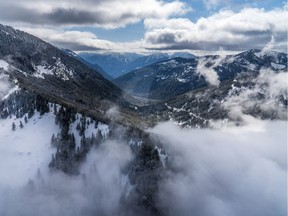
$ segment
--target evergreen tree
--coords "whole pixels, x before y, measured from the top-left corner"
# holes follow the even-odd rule
[[[31,108],[30,110],[29,108],[28,114],[28,118],[31,118],[35,113],[33,108]]]
[[[13,121],[12,126],[12,131],[15,131],[16,127],[15,123]]]
[[[21,120],[19,126],[21,128],[21,130],[24,126]]]
[[[54,115],[57,115],[57,107],[55,103],[54,106],[54,112],[53,110]]]

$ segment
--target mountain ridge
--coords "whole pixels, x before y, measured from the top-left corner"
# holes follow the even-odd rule
[[[188,58],[194,58],[195,56],[189,53],[182,52],[170,53],[172,54],[166,53],[156,53],[144,55],[145,54],[131,53],[115,53],[105,53],[101,54],[97,53],[79,53],[79,56],[92,64],[97,64],[101,66],[108,74],[114,78],[118,77],[131,71],[135,69],[144,67],[153,63],[170,59],[176,57],[182,56]]]
[[[122,90],[106,79],[100,74],[96,72],[77,59],[68,55],[61,50],[27,33],[14,29],[11,27],[0,25],[0,48],[1,72],[10,76],[17,80],[18,84],[23,88],[41,95],[58,103],[67,105],[86,112],[96,117],[106,121],[110,121],[106,114],[109,109],[115,106],[119,106],[119,112],[125,116],[129,115],[135,116],[130,123],[128,122],[132,119],[128,117],[124,119],[128,125],[135,125],[133,119],[137,121],[138,117],[133,113],[133,109],[130,108],[130,104],[124,99]]]
[[[112,80],[114,83],[124,90],[133,95],[153,99],[169,99],[195,89],[204,87],[208,85],[213,85],[217,86],[220,82],[234,78],[237,74],[246,72],[255,73],[259,73],[260,69],[267,68],[276,71],[282,71],[287,69],[287,54],[276,52],[262,52],[259,50],[250,50],[234,55],[229,55],[225,56],[213,55],[198,57],[192,59],[176,58],[165,61],[155,63],[143,68],[138,69]]]

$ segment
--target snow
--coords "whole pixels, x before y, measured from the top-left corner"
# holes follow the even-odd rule
[[[53,75],[53,71],[49,69],[45,66],[40,65],[36,67],[37,71],[37,74],[34,74],[35,77],[42,78],[44,79],[44,74],[49,75]]]
[[[98,131],[100,131],[101,135],[105,138],[107,138],[109,134],[110,131],[109,126],[100,122],[97,123],[96,128],[95,126],[95,122],[89,124],[87,124],[84,132],[86,138],[92,137],[92,135],[93,133],[96,138],[98,134]],[[80,120],[83,116],[81,114],[77,113],[76,115],[77,117],[76,121],[71,124],[70,126],[70,130],[69,132],[74,134],[76,145],[76,147],[80,147],[81,145],[81,136],[79,135],[79,131],[75,128],[77,128],[77,124],[81,124]],[[86,118],[86,122],[91,122],[92,120],[91,118],[87,117]]]
[[[100,123],[99,122],[97,127],[99,131],[100,130],[102,135],[105,137],[107,137],[109,133],[110,130],[108,125]]]
[[[17,86],[15,86],[8,91],[8,93],[1,99],[3,100],[7,99],[11,94],[19,90],[19,86],[15,85]]]
[[[70,79],[70,78],[74,78],[74,75],[73,70],[67,68],[65,64],[62,63],[60,58],[59,57],[56,61],[56,66],[54,70],[56,75],[61,78],[61,79],[66,81]]]
[[[125,195],[124,193],[125,198],[128,198],[131,191],[133,190],[134,186],[132,186],[129,180],[129,179],[128,175],[121,175],[121,182],[123,189],[124,187]]]
[[[175,60],[173,59],[171,60],[170,60],[166,62],[158,63],[162,65],[171,64],[175,65],[179,63]]]
[[[250,64],[247,60],[247,67],[248,71],[254,71],[257,67],[257,66],[251,63]]]
[[[2,29],[0,30],[5,33],[7,35],[12,35],[10,33]]]
[[[129,144],[128,142],[129,146],[136,146],[140,147],[143,143],[141,140],[135,141],[137,140],[130,139]]]
[[[55,119],[52,113],[45,114],[41,117],[37,112],[32,118],[28,120],[27,124],[25,124],[24,118],[20,119],[16,119],[15,117],[0,120],[0,170],[5,171],[0,173],[0,186],[18,187],[25,184],[36,175],[38,169],[40,169],[41,173],[49,173],[47,172],[41,172],[48,169],[48,165],[51,159],[51,155],[57,150],[51,146],[50,141],[53,133],[57,134],[59,131],[59,127],[55,123]],[[12,132],[12,123],[14,122],[16,126],[16,130]],[[20,129],[19,125],[21,120],[25,128]]]
[[[274,69],[279,70],[283,69],[287,66],[284,65],[271,62],[271,65]]]
[[[163,150],[160,148],[156,146],[155,148],[157,151],[161,162],[164,168],[166,166],[166,162],[168,157],[164,152],[163,154]]]
[[[7,71],[9,67],[9,65],[6,61],[2,60],[0,60],[0,68],[1,68]]]
[[[187,79],[185,79],[177,78],[178,81],[182,83],[187,83],[188,82]]]
[[[0,72],[0,101],[5,99],[11,94],[18,89],[18,87],[14,85],[17,83],[14,79],[14,83],[10,80],[9,75],[5,74]]]

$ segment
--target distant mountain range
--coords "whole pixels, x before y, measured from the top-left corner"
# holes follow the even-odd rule
[[[183,58],[176,58],[165,61],[155,63],[150,65],[133,71],[113,80],[114,83],[122,89],[135,96],[161,100],[168,99],[187,92],[210,85],[217,85],[224,81],[233,79],[237,74],[246,73],[248,72],[254,74],[259,73],[260,69],[267,68],[276,71],[283,71],[287,70],[287,54],[270,51],[268,52],[263,52],[260,50],[250,50],[236,55],[220,56],[209,56],[197,57],[189,59]]]
[[[190,59],[196,57],[190,53],[182,52],[177,52],[172,54],[164,53],[156,53],[148,55],[144,55],[133,53],[105,53],[101,54],[97,53],[88,53],[84,52],[77,55],[93,65],[98,65],[103,68],[105,72],[114,78],[118,77],[131,71],[160,61],[164,61],[172,58],[179,57]]]
[[[90,68],[96,71],[105,77],[106,79],[110,80],[113,78],[105,72],[98,64],[92,64],[88,62],[82,58],[74,52],[68,49],[63,49],[64,52],[71,57],[78,59],[80,61]]]

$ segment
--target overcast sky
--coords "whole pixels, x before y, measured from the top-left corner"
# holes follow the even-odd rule
[[[166,50],[189,50],[193,52],[202,51],[241,51],[253,48],[262,48],[268,45],[270,49],[286,51],[287,47],[287,22],[288,18],[286,1],[280,0],[136,0],[48,0],[23,0],[19,1],[7,0],[0,0],[0,22],[24,30],[41,38],[59,47],[68,48],[74,51],[115,51],[138,52]]]

